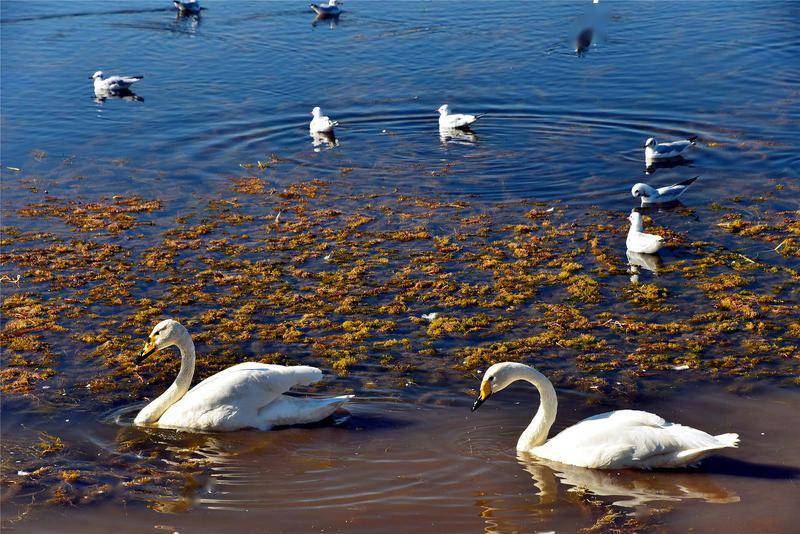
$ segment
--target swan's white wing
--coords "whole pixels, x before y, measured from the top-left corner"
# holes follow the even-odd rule
[[[202,381],[188,392],[162,415],[158,423],[160,427],[189,428],[201,430],[232,430],[248,427],[265,428],[258,416],[259,411],[296,385],[307,385],[321,380],[322,372],[317,368],[306,366],[285,366],[264,364],[255,362],[246,362],[226,369]]]
[[[530,452],[541,457],[572,465],[596,468],[619,468],[636,467],[640,468],[671,467],[690,463],[709,451],[730,446],[732,440],[717,438],[697,429],[667,422],[659,416],[646,412],[631,410],[621,410],[602,414],[586,419],[567,429]]]

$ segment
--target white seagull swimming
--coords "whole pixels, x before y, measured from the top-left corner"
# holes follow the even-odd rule
[[[179,348],[181,355],[181,366],[174,383],[163,393],[144,407],[134,419],[134,425],[200,431],[232,431],[247,428],[268,430],[274,426],[305,424],[320,421],[329,416],[354,396],[348,395],[326,398],[307,398],[285,395],[293,386],[314,384],[322,379],[322,372],[315,367],[273,365],[256,362],[248,362],[237,364],[207,378],[190,389],[195,367],[195,347],[187,329],[175,320],[167,319],[157,324],[152,331],[140,357],[144,359],[154,352],[174,345]]]
[[[311,9],[320,17],[335,17],[341,14],[342,11],[340,7],[339,7],[343,2],[335,0],[329,0],[328,4],[310,4]]]
[[[95,93],[99,95],[102,94],[112,94],[125,91],[130,89],[131,85],[143,79],[142,75],[134,76],[112,76],[105,79],[103,71],[97,71],[89,78],[93,79]]]
[[[692,178],[672,185],[659,188],[655,188],[645,183],[638,183],[633,186],[631,190],[632,197],[641,198],[641,206],[656,204],[663,204],[677,201],[680,196],[685,192],[687,188],[699,178],[699,175]]]
[[[664,239],[660,236],[643,232],[643,222],[641,213],[633,209],[628,218],[631,224],[626,241],[626,246],[629,251],[637,253],[654,254],[664,246]]]
[[[180,14],[185,15],[193,15],[200,14],[202,8],[197,0],[173,0],[173,4]]]
[[[657,160],[664,160],[677,157],[688,147],[694,145],[698,136],[692,136],[686,139],[667,143],[659,143],[653,138],[648,138],[645,144],[645,159],[648,166],[653,162]]]
[[[540,405],[534,417],[517,442],[517,450],[543,459],[581,467],[601,469],[616,469],[635,468],[642,469],[683,467],[694,464],[706,456],[720,449],[738,446],[738,434],[730,433],[713,436],[701,430],[667,421],[655,414],[636,410],[621,410],[603,413],[584,419],[548,440],[549,431],[556,419],[557,397],[551,382],[541,373],[532,367],[520,363],[502,362],[491,366],[485,373],[480,386],[480,394],[473,406],[473,411],[490,397],[518,380],[524,380],[536,387],[540,397]]]
[[[328,133],[332,133],[335,126],[338,126],[339,122],[331,120],[328,116],[322,116],[320,107],[316,107],[311,111],[312,119],[309,125],[309,130],[311,134]]]
[[[440,130],[462,129],[467,129],[472,124],[486,114],[471,115],[465,114],[451,114],[448,104],[444,104],[437,110],[440,115],[439,120],[439,126]]]

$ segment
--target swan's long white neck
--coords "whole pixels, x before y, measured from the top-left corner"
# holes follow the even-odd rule
[[[179,348],[181,355],[181,365],[180,370],[173,384],[163,393],[143,408],[135,418],[134,423],[138,425],[156,423],[167,409],[183,397],[190,388],[195,368],[195,348],[192,340],[188,333],[174,344]]]
[[[557,412],[557,398],[555,390],[550,381],[541,372],[529,367],[519,369],[515,380],[524,380],[535,386],[540,396],[540,405],[534,417],[519,439],[517,445],[517,450],[528,450],[546,442],[549,431],[555,420]]]

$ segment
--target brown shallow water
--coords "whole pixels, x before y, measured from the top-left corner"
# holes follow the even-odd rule
[[[638,405],[671,419],[719,433],[737,430],[741,436],[741,448],[707,459],[699,469],[643,472],[587,470],[515,456],[514,442],[535,406],[535,393],[525,386],[514,386],[472,415],[464,398],[445,404],[392,402],[366,397],[354,403],[350,411],[316,427],[287,429],[266,433],[247,431],[215,435],[191,435],[162,431],[141,431],[121,424],[72,421],[63,425],[63,439],[84,441],[88,456],[94,446],[105,456],[140,433],[147,442],[140,454],[159,449],[164,471],[180,458],[170,452],[187,448],[206,463],[206,471],[182,497],[152,495],[145,501],[119,503],[112,497],[93,505],[39,510],[12,526],[44,532],[129,532],[157,529],[187,531],[230,528],[275,532],[405,531],[568,532],[597,525],[671,531],[788,532],[796,526],[800,479],[800,451],[796,448],[798,418],[796,392],[778,391],[743,396],[706,386],[667,391],[662,398]],[[562,392],[555,431],[602,409],[586,404],[586,397]],[[5,514],[26,511],[6,503]]]

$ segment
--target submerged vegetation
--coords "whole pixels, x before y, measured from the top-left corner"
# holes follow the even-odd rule
[[[699,242],[673,231],[663,268],[632,283],[624,260],[624,216],[608,212],[525,202],[492,205],[390,194],[349,196],[318,180],[277,187],[263,177],[234,178],[221,192],[183,208],[164,200],[131,196],[80,200],[52,197],[26,204],[5,217],[0,262],[3,278],[0,385],[5,400],[25,409],[69,410],[121,406],[161,391],[177,372],[180,359],[170,352],[157,353],[139,368],[133,363],[144,337],[158,320],[173,316],[192,330],[198,353],[198,379],[246,359],[287,364],[310,363],[342,376],[353,391],[380,388],[399,391],[432,388],[444,375],[466,393],[478,371],[499,360],[532,362],[561,386],[611,395],[625,403],[660,377],[672,381],[725,379],[744,388],[754,379],[796,387],[800,360],[800,216],[795,212],[772,213],[762,208],[745,216],[714,205],[706,211],[718,222]],[[147,499],[154,488],[173,487],[176,495],[193,491],[203,467],[188,445],[181,461],[166,473],[149,460],[124,468],[110,456],[98,464],[68,465],[71,446],[55,436],[41,434],[6,442],[2,471],[3,486],[24,492],[45,487],[49,502],[78,504],[116,495]],[[145,436],[132,429],[116,451],[150,450]],[[768,245],[770,257],[746,253],[753,241]],[[610,516],[602,520],[617,526],[621,519]],[[182,506],[182,499],[155,507]]]

